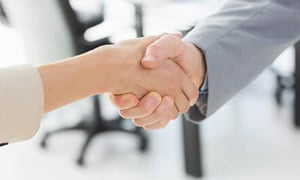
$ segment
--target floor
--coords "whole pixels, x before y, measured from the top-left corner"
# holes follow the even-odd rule
[[[79,120],[82,115],[90,109],[90,103],[87,99],[45,116],[41,129],[37,135],[30,141],[10,145],[0,149],[0,158],[1,180],[35,180],[39,179],[48,180],[56,179],[63,180],[67,179],[78,180],[85,179],[94,180],[98,179],[113,180],[121,179],[126,180],[189,180],[196,179],[185,174],[182,143],[181,119],[174,120],[166,129],[148,132],[150,139],[150,149],[145,154],[137,151],[137,140],[133,137],[122,134],[107,134],[97,137],[90,148],[88,154],[86,167],[78,167],[75,162],[85,135],[77,132],[58,135],[50,139],[48,149],[43,149],[39,147],[40,140],[45,132],[51,129],[72,124]],[[273,93],[275,85],[273,73],[268,69],[254,82],[235,97],[215,114],[200,125],[203,150],[204,175],[203,180],[246,180],[250,179],[269,180],[285,179],[292,180],[300,178],[299,168],[300,164],[300,131],[293,127],[293,113],[292,109],[293,92],[286,92],[283,106],[277,106],[274,100]],[[0,52],[0,66],[5,66],[27,62],[19,33],[0,25],[0,47],[7,50]],[[111,106],[104,102],[107,109],[107,116],[113,116],[115,111]],[[290,53],[280,59],[285,62],[290,57]]]

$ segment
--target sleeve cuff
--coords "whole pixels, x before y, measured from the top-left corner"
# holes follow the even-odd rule
[[[44,93],[43,88],[42,81],[38,72],[33,66],[27,65],[20,65],[12,67],[0,69],[0,109],[1,113],[0,118],[0,143],[4,143],[8,142],[11,143],[20,141],[28,139],[35,135],[35,134],[39,128],[44,106]]]

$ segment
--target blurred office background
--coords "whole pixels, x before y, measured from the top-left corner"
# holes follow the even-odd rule
[[[134,130],[135,135],[121,132],[108,131],[96,135],[89,144],[84,157],[84,161],[78,161],[88,130],[64,132],[51,136],[47,142],[43,142],[46,134],[61,128],[74,126],[83,120],[83,117],[93,114],[95,107],[95,99],[99,99],[101,114],[108,121],[118,119],[117,110],[103,97],[93,97],[85,99],[48,114],[44,117],[41,129],[32,140],[7,146],[0,149],[0,165],[1,179],[14,180],[86,179],[92,180],[96,179],[115,180],[119,179],[172,180],[197,179],[209,180],[284,179],[299,179],[300,153],[300,130],[296,127],[294,118],[295,90],[295,50],[292,46],[282,54],[271,67],[266,70],[252,83],[229,102],[214,115],[199,125],[198,130],[199,136],[187,138],[187,129],[183,130],[183,119],[179,118],[172,122],[167,128],[158,131],[146,132],[134,129],[129,120],[122,120],[121,128]],[[76,24],[66,17],[63,0],[0,0],[1,5],[0,18],[0,67],[26,63],[39,64],[47,63],[77,54],[100,44],[114,43],[120,40],[164,32],[181,31],[186,32],[205,17],[218,11],[227,0],[104,0],[70,0],[69,4],[79,20]],[[198,142],[196,152],[187,151],[186,142],[192,140]],[[189,167],[192,160],[200,161],[195,169]]]

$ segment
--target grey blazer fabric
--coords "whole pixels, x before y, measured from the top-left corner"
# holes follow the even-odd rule
[[[193,116],[191,119],[196,122],[212,114],[216,111],[227,101],[259,75],[266,67],[270,65],[273,61],[283,50],[297,42],[300,38],[300,0],[232,0],[217,13],[207,18],[197,25],[184,39],[184,41],[193,43],[197,46],[204,52],[206,59],[208,78],[208,89],[207,110],[206,115]],[[191,109],[195,112],[195,107]]]

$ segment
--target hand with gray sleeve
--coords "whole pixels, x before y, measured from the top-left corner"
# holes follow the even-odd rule
[[[233,0],[228,3],[217,13],[203,20],[181,41],[177,39],[166,39],[148,47],[145,58],[141,61],[145,68],[155,68],[168,58],[173,60],[182,67],[191,78],[200,80],[199,87],[201,86],[198,102],[196,105],[191,107],[188,113],[190,120],[198,122],[214,113],[225,103],[253,80],[267,67],[273,62],[280,53],[300,40],[300,0]],[[138,126],[145,127],[154,122],[157,123],[157,116],[167,117],[168,111],[157,111],[165,108],[166,104],[162,104],[153,106],[144,99],[140,100],[140,103],[131,104],[128,102],[137,102],[137,98],[132,94],[128,94],[121,96],[111,96],[112,101],[121,109],[121,113],[126,115],[126,117],[131,117]],[[160,121],[168,122],[170,120],[162,117]],[[160,127],[165,127],[166,123],[162,123]],[[126,101],[121,100],[126,96]],[[203,64],[207,67],[203,70]],[[196,48],[199,54],[195,53]]]

